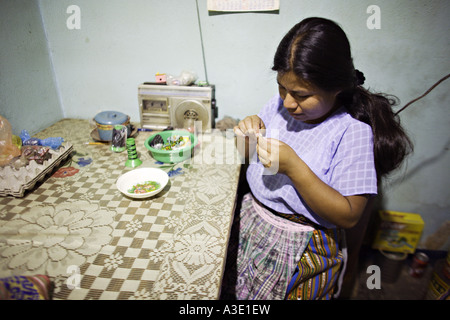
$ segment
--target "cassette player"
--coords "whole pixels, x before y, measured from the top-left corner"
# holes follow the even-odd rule
[[[165,129],[169,126],[176,128],[182,128],[186,120],[201,122],[201,128],[203,132],[208,132],[215,127],[215,120],[218,115],[218,111],[215,98],[215,85],[201,86],[169,86],[164,84],[150,83],[144,83],[138,86],[138,96],[141,127],[156,130],[161,130]]]

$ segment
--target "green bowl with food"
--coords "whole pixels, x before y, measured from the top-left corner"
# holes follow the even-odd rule
[[[168,130],[156,133],[147,138],[144,144],[147,149],[155,160],[165,163],[177,163],[185,160],[189,158],[193,155],[193,151],[198,142],[198,138],[191,132],[184,130]]]

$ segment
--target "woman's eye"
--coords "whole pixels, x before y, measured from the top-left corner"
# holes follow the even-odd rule
[[[311,96],[312,95],[300,95],[296,94],[295,97],[295,99],[302,100],[303,100]]]
[[[279,92],[281,97],[284,99],[288,93],[296,100],[303,100],[311,96],[311,94],[302,94],[293,92],[289,92],[287,89],[280,85],[278,85]]]

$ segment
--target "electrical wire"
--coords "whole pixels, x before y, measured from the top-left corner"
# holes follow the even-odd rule
[[[413,103],[421,99],[427,95],[429,93],[437,86],[442,82],[449,78],[450,76],[450,74],[448,74],[442,78],[431,87],[422,95],[415,99],[414,99],[408,103],[398,111],[394,114],[397,115],[406,108]]]

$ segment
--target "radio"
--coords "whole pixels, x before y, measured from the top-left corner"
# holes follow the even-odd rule
[[[170,86],[162,84],[148,83],[144,83],[138,86],[138,95],[140,114],[141,127],[156,130],[162,130],[170,126],[174,128],[184,128],[186,121],[200,121],[202,132],[208,132],[215,127],[215,119],[218,115],[218,110],[216,106],[215,93],[215,85],[203,86]]]

